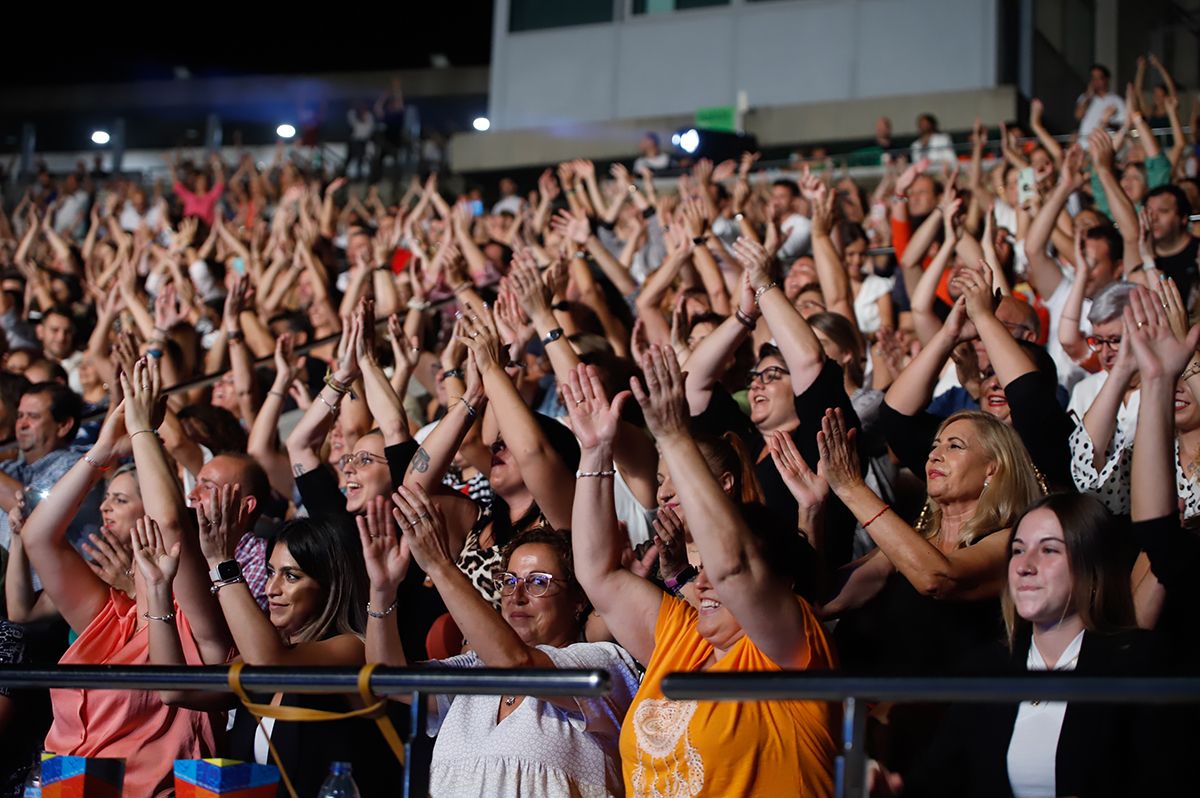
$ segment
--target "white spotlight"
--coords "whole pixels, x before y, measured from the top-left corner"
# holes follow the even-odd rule
[[[296,134],[296,130],[294,126],[290,124],[285,123],[278,126],[276,132],[279,137],[285,139],[292,139]]]
[[[687,153],[691,154],[695,153],[700,143],[700,136],[697,130],[693,129],[688,129],[681,134],[679,138],[679,142],[678,146]]]
[[[475,130],[482,132],[486,131],[490,129],[490,120],[486,117],[478,117],[474,119],[472,124]]]
[[[101,145],[105,145],[109,143],[111,137],[107,131],[101,130],[96,130],[91,133],[91,140],[94,144]]]

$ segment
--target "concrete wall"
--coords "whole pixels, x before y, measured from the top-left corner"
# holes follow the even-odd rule
[[[510,130],[552,125],[692,114],[697,107],[734,104],[739,89],[747,91],[751,106],[762,107],[909,94],[987,88],[997,85],[996,0],[782,0],[760,3],[732,0],[732,5],[648,16],[630,16],[616,23],[514,33],[507,32],[508,0],[496,0],[489,112],[495,130]]]
[[[995,123],[1016,118],[1018,97],[1015,87],[1003,86],[990,89],[893,96],[871,99],[829,101],[800,105],[781,105],[751,109],[745,119],[745,129],[755,135],[763,148],[805,142],[833,142],[871,138],[877,117],[884,114],[893,120],[895,135],[903,137],[915,134],[915,115],[926,110],[937,115],[943,129],[950,131],[967,131],[976,117]],[[634,158],[640,136],[647,131],[657,131],[666,144],[671,132],[693,121],[690,113],[599,122],[563,123],[532,129],[460,134],[451,139],[450,159],[453,170],[468,172],[548,164],[581,156],[599,161]]]

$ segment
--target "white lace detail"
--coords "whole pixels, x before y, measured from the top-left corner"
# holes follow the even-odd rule
[[[699,752],[692,746],[687,729],[697,707],[696,701],[677,701],[646,699],[639,704],[634,713],[633,723],[638,749],[652,760],[649,769],[640,757],[631,777],[635,798],[690,798],[698,794],[704,786],[704,764]],[[665,793],[657,789],[660,776],[665,782]],[[681,765],[686,765],[686,778],[681,780],[679,776]]]

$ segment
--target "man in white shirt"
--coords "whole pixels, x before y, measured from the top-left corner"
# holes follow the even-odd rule
[[[55,232],[64,237],[73,238],[77,236],[86,217],[89,201],[89,193],[80,187],[78,177],[71,172],[64,180],[53,225]]]
[[[951,137],[947,134],[939,131],[937,118],[928,113],[923,113],[917,117],[917,125],[919,132],[919,136],[911,145],[911,161],[916,163],[923,159],[934,161],[954,162],[956,158]]]
[[[1124,122],[1127,110],[1123,99],[1110,90],[1110,70],[1101,64],[1094,64],[1089,71],[1091,77],[1086,90],[1077,100],[1075,111],[1075,118],[1080,121],[1079,140],[1085,150],[1088,146],[1088,134],[1107,120],[1109,126],[1117,128]]]
[[[639,144],[640,156],[634,161],[632,172],[638,174],[647,169],[653,172],[664,170],[670,166],[670,156],[660,151],[660,144],[658,135],[652,132],[648,132],[642,138]]]
[[[793,180],[781,178],[774,181],[771,190],[770,209],[774,218],[781,219],[780,226],[785,239],[779,249],[777,257],[784,264],[790,263],[800,256],[809,252],[812,226],[811,221],[803,212],[807,208],[798,186]]]
[[[500,179],[499,184],[500,200],[492,207],[492,215],[507,213],[516,216],[520,214],[524,204],[523,200],[518,192],[517,184],[511,178],[505,177]]]

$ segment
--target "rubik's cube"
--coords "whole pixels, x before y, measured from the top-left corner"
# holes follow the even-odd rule
[[[174,767],[176,798],[211,798],[216,795],[225,798],[275,798],[280,777],[276,766],[248,763],[227,759],[204,759],[200,760],[176,760]]]
[[[124,759],[90,758],[60,755],[45,755],[41,764],[42,787],[41,792],[42,798],[121,798],[125,766]]]

